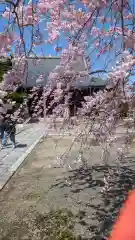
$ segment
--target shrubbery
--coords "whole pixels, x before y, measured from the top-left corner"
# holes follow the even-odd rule
[[[8,94],[8,98],[12,100],[10,101],[15,101],[17,103],[22,104],[24,100],[25,97],[27,97],[26,93],[22,92],[20,93],[16,92],[12,92]]]
[[[12,63],[10,59],[5,60],[7,61],[2,61],[1,59],[0,64],[0,83],[3,79],[3,77],[4,73],[5,73],[12,68]]]

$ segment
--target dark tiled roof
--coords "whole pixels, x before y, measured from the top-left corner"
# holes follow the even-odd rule
[[[90,85],[93,86],[101,86],[101,87],[106,85],[107,83],[107,81],[102,79],[103,78],[97,77],[91,77],[90,80]]]
[[[74,85],[74,87],[79,88],[83,89],[82,88],[97,87],[102,87],[106,86],[106,83],[108,83],[104,80],[98,77],[92,77],[88,76],[84,81],[76,81]]]

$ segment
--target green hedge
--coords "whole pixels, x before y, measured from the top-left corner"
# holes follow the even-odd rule
[[[9,93],[7,97],[8,98],[12,100],[12,101],[16,101],[16,102],[21,104],[22,103],[23,103],[24,98],[27,97],[26,93],[21,92],[23,93],[13,92],[11,93]]]
[[[3,79],[3,78],[4,72],[5,74],[8,70],[12,69],[12,63],[10,59],[5,60],[7,61],[1,61],[0,59],[0,83]]]

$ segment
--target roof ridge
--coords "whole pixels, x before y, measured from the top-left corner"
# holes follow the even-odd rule
[[[61,58],[57,56],[53,56],[49,57],[49,56],[44,57],[40,57],[36,56],[38,57],[26,57],[26,59],[38,59],[36,60],[41,59],[59,59]]]

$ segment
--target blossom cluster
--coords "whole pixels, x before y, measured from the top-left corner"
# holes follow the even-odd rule
[[[100,91],[92,96],[87,97],[85,98],[86,102],[83,103],[83,107],[81,110],[82,114],[90,114],[95,116],[95,113],[98,112],[99,119],[100,123],[95,130],[95,135],[97,139],[101,139],[101,141],[106,140],[107,137],[112,134],[112,132],[115,128],[118,120],[119,120],[120,107],[122,103],[128,102],[129,106],[132,98],[131,98],[129,82],[128,75],[130,70],[134,67],[135,63],[135,60],[133,56],[127,52],[124,52],[121,60],[119,64],[117,62],[117,66],[110,72],[108,82],[106,87],[104,91]]]

